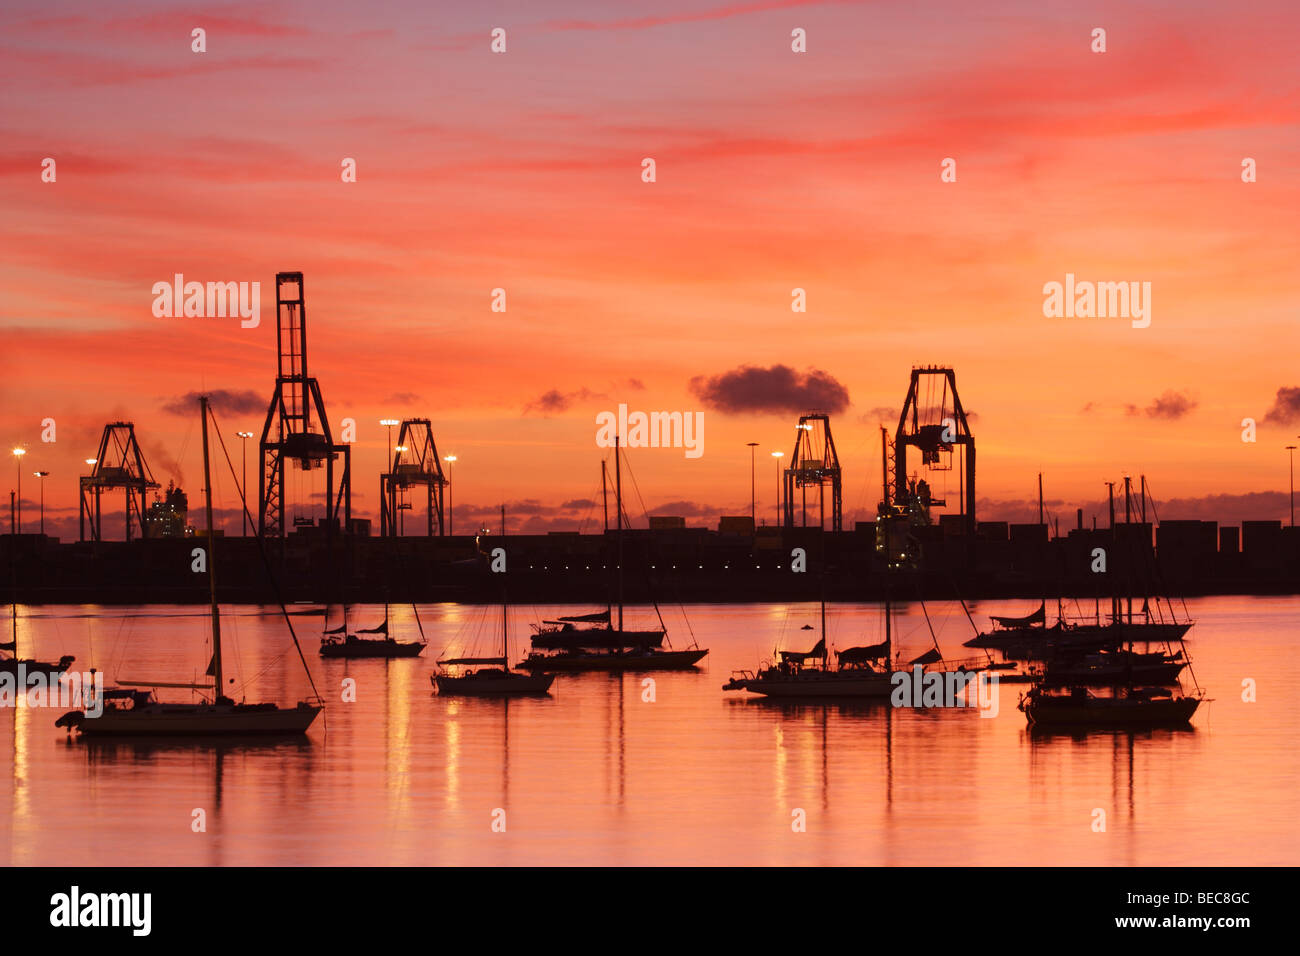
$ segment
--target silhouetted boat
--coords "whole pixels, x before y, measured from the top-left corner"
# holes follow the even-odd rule
[[[0,651],[8,652],[11,656],[0,660],[0,673],[8,673],[17,676],[21,667],[23,675],[42,674],[49,676],[67,671],[76,658],[71,655],[64,655],[56,662],[41,661],[33,659],[19,659],[17,650],[18,640],[17,617],[17,580],[16,569],[11,564],[12,583],[11,588],[11,639],[8,643],[0,641]],[[11,556],[17,548],[11,547]]]
[[[896,685],[894,668],[891,664],[892,642],[892,606],[889,586],[885,587],[884,606],[885,639],[881,643],[848,648],[837,653],[835,667],[828,664],[825,593],[825,562],[823,553],[820,612],[821,638],[808,652],[779,651],[775,662],[755,671],[735,671],[722,689],[726,691],[740,690],[780,699],[887,699]],[[906,508],[890,506],[886,485],[876,521],[876,548],[886,559],[886,586],[893,568],[892,554],[907,553],[909,549],[899,544],[908,536],[909,513]],[[977,669],[962,662],[945,662],[932,629],[934,647],[906,664],[907,669],[920,665],[926,673],[956,671],[971,672]],[[882,434],[882,456],[887,454],[887,440]]]
[[[375,628],[358,630],[354,633],[347,633],[346,623],[336,628],[325,631],[319,651],[320,655],[327,658],[406,658],[419,656],[426,647],[421,626],[421,642],[400,642],[388,636],[389,618],[385,604],[385,620]],[[374,638],[358,636],[381,633],[383,637]]]
[[[662,645],[665,635],[665,630],[630,630],[613,627],[611,621],[612,607],[602,611],[582,615],[562,616],[535,626],[535,632],[531,641],[533,647],[540,650],[591,648],[621,648],[658,647]],[[576,624],[594,624],[594,627],[577,627]]]
[[[588,629],[573,628],[574,641],[554,645],[553,652],[546,654],[534,638],[534,650],[518,666],[533,673],[571,673],[588,671],[661,670],[679,670],[692,668],[709,653],[695,646],[686,650],[666,650],[659,646],[666,636],[666,628],[647,632],[628,632],[623,629],[623,514],[621,494],[621,462],[620,439],[615,437],[616,482],[617,598],[617,627]],[[623,641],[621,635],[646,633],[659,636],[657,641],[635,644]],[[582,619],[599,619],[601,614],[576,616],[566,622],[573,623]],[[607,620],[611,615],[607,612],[603,615]]]
[[[1188,622],[1126,621],[1122,619],[1105,623],[1077,622],[1058,619],[1053,625],[1029,625],[998,626],[965,642],[964,646],[985,649],[999,649],[1009,658],[1044,660],[1061,651],[1092,651],[1136,643],[1162,643],[1182,640],[1193,624]],[[994,622],[1024,619],[993,617]]]
[[[1133,642],[1155,639],[1130,637],[1125,648],[1115,644],[1097,654],[1080,657],[1058,656],[1048,663],[1040,680],[1021,698],[1017,706],[1025,714],[1031,728],[1080,727],[1133,728],[1186,726],[1204,698],[1199,686],[1194,694],[1185,694],[1178,682],[1179,672],[1190,664],[1184,644],[1176,655],[1168,643],[1164,653],[1135,653]],[[1133,627],[1131,601],[1127,621],[1121,617],[1118,586],[1112,595],[1112,626],[1107,629],[1113,638],[1126,625],[1130,635],[1150,633]],[[1111,533],[1112,551],[1116,538],[1112,484],[1111,513]],[[1180,631],[1173,625],[1168,641],[1181,640],[1189,624]],[[1126,513],[1129,505],[1129,477],[1125,477]]]
[[[152,691],[144,693],[128,690],[105,693],[102,714],[90,717],[84,711],[69,711],[56,720],[56,726],[78,730],[84,736],[151,736],[155,735],[208,736],[305,733],[322,708],[319,704],[301,701],[294,707],[281,707],[273,703],[237,703],[224,695],[220,618],[216,595],[213,515],[208,437],[208,401],[204,395],[200,400],[204,463],[204,480],[208,534],[205,542],[210,594],[213,653],[206,674],[212,678],[211,684],[118,681],[123,687],[184,688],[210,692],[213,699],[187,703],[164,703],[157,700]]]
[[[1177,684],[1179,674],[1188,664],[1181,650],[1175,653],[1159,652],[1142,653],[1121,649],[1103,649],[1098,651],[1084,654],[1063,653],[1050,659],[1042,671],[1042,680],[1047,687],[1076,685],[1101,686],[1129,683],[1157,685]]]
[[[501,653],[495,657],[462,657],[437,660],[438,672],[430,678],[440,695],[482,696],[537,696],[547,694],[554,679],[552,674],[520,673],[509,668],[508,605],[503,584],[502,590]],[[445,668],[457,668],[452,673],[445,672]],[[470,668],[461,672],[459,668]]]
[[[1180,694],[1167,688],[1131,687],[1119,688],[1109,695],[1099,694],[1082,685],[1070,687],[1059,693],[1054,693],[1040,684],[1028,691],[1017,706],[1026,714],[1030,727],[1120,727],[1134,729],[1149,727],[1174,727],[1188,725],[1203,697]]]

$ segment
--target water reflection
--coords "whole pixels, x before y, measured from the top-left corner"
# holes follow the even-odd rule
[[[452,641],[463,608],[433,609],[426,617],[430,659],[317,662],[310,637],[303,643],[328,707],[308,737],[289,740],[75,740],[54,727],[55,710],[0,708],[0,731],[10,739],[11,771],[0,775],[0,831],[8,831],[0,863],[36,863],[52,838],[86,849],[89,858],[145,864],[718,864],[1284,864],[1300,852],[1293,820],[1300,781],[1292,744],[1300,703],[1294,695],[1269,692],[1250,705],[1221,694],[1212,734],[1206,713],[1198,713],[1192,730],[1030,732],[1015,705],[1016,686],[1001,687],[999,716],[985,719],[974,709],[895,709],[886,701],[792,702],[722,695],[717,674],[753,665],[771,650],[771,607],[691,607],[691,624],[712,649],[710,670],[655,675],[655,703],[644,699],[643,675],[589,674],[558,679],[548,700],[440,699],[428,685],[435,649]],[[1300,625],[1300,599],[1271,599],[1242,614],[1243,598],[1194,601],[1197,679],[1210,689],[1239,686],[1242,676],[1266,665],[1280,688],[1300,679],[1288,638]],[[91,633],[102,659],[163,680],[193,666],[194,648],[166,614],[63,625],[45,608],[46,619],[24,621],[28,640],[89,660]],[[239,613],[238,648],[249,699],[297,699],[309,688],[277,618]],[[510,811],[507,833],[492,833],[489,814],[498,806]],[[865,629],[876,613],[866,606],[838,612]],[[190,812],[207,809],[207,835],[190,834]],[[356,703],[338,701],[343,677],[357,680]],[[807,833],[791,832],[791,808],[807,810]],[[1091,830],[1094,807],[1107,812],[1106,834]]]

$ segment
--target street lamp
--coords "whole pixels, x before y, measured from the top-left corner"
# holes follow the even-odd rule
[[[379,423],[387,428],[386,464],[388,460],[387,456],[391,451],[393,447],[392,442],[392,428],[400,424],[399,420],[390,418],[386,418],[379,421]]]
[[[781,483],[780,460],[783,456],[783,451],[775,451],[771,453],[774,458],[776,466],[776,479],[777,483],[776,488],[776,506],[777,516],[776,523],[779,528],[781,524],[780,506],[781,502]]]
[[[37,471],[33,474],[40,479],[40,535],[44,535],[43,511],[44,497],[43,491],[44,485],[44,478],[51,474],[47,471]]]
[[[22,458],[26,453],[26,449],[20,446],[12,449],[16,460],[17,472],[16,527],[16,533],[21,535],[21,468]]]
[[[448,494],[448,536],[454,535],[454,491],[451,478],[452,466],[457,460],[456,455],[447,455],[444,460],[448,463],[448,474],[447,478]]]
[[[1294,452],[1297,446],[1292,445],[1286,447],[1290,454],[1290,526],[1295,528],[1294,499]]]
[[[751,525],[756,527],[755,488],[755,452],[754,450],[759,443],[755,442],[750,442],[746,445],[751,448]]]
[[[247,439],[253,437],[253,432],[238,431],[237,434],[241,439],[242,451],[242,465],[243,473],[241,493],[241,497],[243,508],[242,523],[242,531],[244,536],[247,536],[247,502],[246,495],[247,489],[246,444]]]

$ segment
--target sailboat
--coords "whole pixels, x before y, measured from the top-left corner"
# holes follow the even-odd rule
[[[612,606],[602,611],[579,615],[561,616],[534,626],[535,632],[531,642],[536,649],[635,647],[657,647],[662,645],[666,632],[662,630],[627,630],[612,627]],[[591,624],[591,627],[574,627],[578,624]]]
[[[76,658],[71,655],[63,655],[57,663],[18,658],[18,641],[17,614],[17,574],[11,558],[11,640],[7,642],[0,641],[0,651],[8,652],[11,656],[0,660],[0,672],[18,675],[20,671],[25,675],[38,674],[53,675],[67,671]],[[16,550],[16,540],[11,545],[11,556]]]
[[[547,694],[555,678],[553,674],[541,673],[523,673],[511,669],[508,662],[509,652],[508,604],[503,581],[501,615],[501,654],[495,657],[456,657],[437,660],[438,672],[429,678],[441,695],[484,696],[537,696]]]
[[[611,601],[604,610],[582,614],[562,616],[533,625],[534,634],[530,642],[534,648],[541,650],[592,648],[631,648],[662,647],[666,632],[664,628],[633,630],[613,626],[613,606]],[[603,460],[601,466],[602,496],[607,495],[606,466]],[[608,531],[606,510],[605,530]]]
[[[11,656],[0,660],[0,673],[7,673],[17,675],[20,671],[27,675],[37,674],[54,675],[67,671],[76,658],[72,655],[64,655],[56,662],[41,661],[19,658],[17,653],[16,594],[11,608],[12,636],[10,642],[0,642],[0,650],[9,652]]]
[[[535,650],[518,666],[533,673],[645,670],[683,670],[692,668],[709,653],[695,645],[685,650],[665,650],[656,642],[628,644],[617,636],[610,640],[610,636],[631,633],[624,630],[623,576],[623,532],[624,516],[621,494],[621,462],[620,439],[615,436],[617,577],[617,628],[573,629],[574,642],[556,645],[550,654],[534,641]],[[666,627],[657,632],[661,641],[666,634]]]
[[[1105,649],[1102,661],[1070,661],[1059,658],[1044,669],[1041,679],[1022,697],[1017,706],[1025,714],[1031,729],[1094,727],[1115,728],[1186,727],[1199,706],[1207,698],[1198,685],[1193,693],[1184,693],[1177,674],[1188,665],[1185,643],[1175,655],[1168,644],[1164,653],[1136,653],[1133,648],[1135,632],[1129,630],[1125,648],[1117,642]],[[1121,620],[1119,588],[1112,593],[1112,622],[1133,624],[1131,598],[1127,623]],[[1110,501],[1112,547],[1115,540],[1114,503]],[[1129,477],[1125,476],[1126,510],[1128,510]],[[1181,643],[1183,631],[1173,638]]]
[[[776,662],[756,671],[735,671],[723,691],[742,690],[772,698],[793,699],[883,699],[889,697],[894,687],[895,669],[891,666],[892,642],[892,605],[889,578],[895,566],[889,555],[907,551],[897,540],[900,533],[905,535],[909,519],[907,510],[890,505],[887,483],[876,521],[876,549],[885,556],[884,642],[848,648],[837,653],[835,667],[828,664],[826,621],[824,551],[822,560],[821,638],[810,652],[778,651]],[[945,662],[932,629],[933,648],[907,663],[908,668],[919,665],[927,671],[970,670],[961,662]],[[882,454],[887,454],[887,440],[882,434]]]
[[[101,714],[93,718],[82,711],[69,711],[56,720],[56,725],[89,737],[106,736],[206,736],[305,733],[322,709],[318,702],[300,701],[295,707],[282,707],[274,703],[235,702],[224,694],[220,616],[216,593],[214,548],[216,537],[214,528],[208,438],[208,401],[206,396],[200,396],[207,528],[207,562],[211,611],[212,658],[206,673],[212,683],[117,682],[124,687],[149,687],[149,693],[106,696]],[[160,703],[151,689],[164,687],[191,689],[210,692],[212,699],[186,703]]]
[[[884,643],[846,649],[838,654],[836,667],[829,666],[825,632],[825,603],[823,598],[821,607],[822,637],[809,652],[779,651],[776,662],[756,671],[737,670],[723,687],[723,691],[744,691],[779,699],[886,699],[893,689],[893,673],[889,666],[892,610],[888,598],[885,603],[886,636]]]
[[[420,641],[400,642],[389,636],[389,605],[386,600],[384,619],[382,623],[374,628],[360,629],[353,633],[348,633],[346,621],[346,609],[344,609],[344,622],[335,628],[325,630],[319,652],[323,658],[403,658],[419,656],[427,646],[417,608],[412,604],[421,637]],[[379,638],[361,637],[370,634],[382,634]]]
[[[1071,655],[1077,652],[1113,651],[1126,645],[1181,642],[1195,622],[1189,619],[1180,620],[1169,597],[1164,598],[1168,611],[1168,620],[1161,608],[1161,596],[1155,595],[1153,612],[1151,596],[1144,597],[1140,619],[1134,617],[1132,596],[1128,598],[1127,615],[1122,612],[1120,598],[1117,593],[1112,599],[1109,620],[1103,619],[1099,602],[1095,619],[1067,620],[1059,597],[1055,624],[1047,625],[1045,601],[1034,611],[1024,616],[992,616],[993,628],[966,642],[965,646],[1001,649],[1005,656],[1033,660],[1044,660],[1064,654]],[[1133,505],[1130,477],[1125,476],[1125,527],[1131,524]],[[1141,523],[1146,528],[1147,485],[1144,476],[1141,482]],[[1113,487],[1109,507],[1112,542],[1115,541],[1116,520]],[[1142,557],[1151,570],[1157,569],[1147,538]],[[1162,663],[1173,665],[1171,659]]]

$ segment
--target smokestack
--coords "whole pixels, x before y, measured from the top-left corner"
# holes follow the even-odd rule
[[[1083,512],[1082,508],[1076,509],[1077,530],[1082,531],[1084,527],[1083,522]]]

